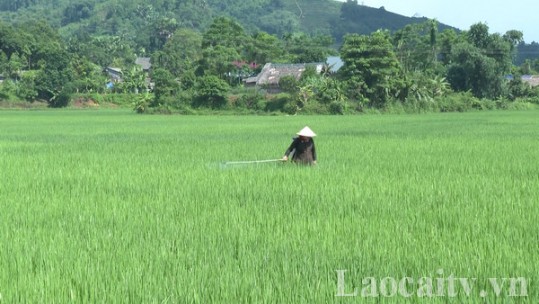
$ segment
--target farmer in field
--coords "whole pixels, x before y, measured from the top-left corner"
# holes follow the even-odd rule
[[[316,165],[316,152],[313,137],[317,135],[307,126],[301,130],[297,133],[298,137],[293,138],[293,140],[282,159],[283,161],[287,161],[291,157],[292,161],[303,164]]]

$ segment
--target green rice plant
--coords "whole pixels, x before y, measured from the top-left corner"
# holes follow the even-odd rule
[[[422,303],[534,303],[539,297],[537,223],[539,182],[537,136],[539,129],[537,111],[481,112],[414,115],[316,116],[223,116],[137,115],[127,110],[76,111],[72,110],[40,110],[32,111],[0,111],[0,303],[254,303]],[[418,291],[417,277],[443,278],[478,278],[469,296],[459,287],[455,296],[419,297],[415,291],[412,296],[338,297],[338,270],[346,270],[346,294],[363,291],[363,278],[417,278],[408,290]],[[223,165],[225,161],[274,159],[281,157],[295,132],[307,124],[317,133],[318,166],[306,167],[280,162],[234,166]],[[496,297],[487,279],[491,278],[527,278],[527,297],[510,297],[507,282]],[[480,290],[490,291],[481,298]]]

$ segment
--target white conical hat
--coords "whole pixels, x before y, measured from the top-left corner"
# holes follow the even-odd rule
[[[296,134],[300,136],[309,137],[314,137],[317,135],[307,126],[304,127],[304,128],[297,133]]]

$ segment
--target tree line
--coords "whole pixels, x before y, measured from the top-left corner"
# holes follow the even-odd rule
[[[336,113],[381,109],[392,106],[449,111],[471,108],[506,106],[508,102],[520,99],[537,103],[538,91],[522,81],[518,75],[538,72],[539,60],[530,58],[520,66],[513,65],[517,49],[522,42],[522,33],[513,29],[503,35],[489,33],[488,25],[481,23],[473,24],[469,30],[458,32],[452,29],[439,30],[438,23],[434,20],[408,25],[397,31],[378,30],[369,34],[348,34],[344,36],[342,45],[336,50],[334,39],[330,35],[296,33],[279,36],[262,31],[249,32],[237,21],[228,17],[216,17],[204,32],[182,26],[163,27],[158,48],[149,53],[153,67],[150,76],[154,84],[152,92],[147,94],[135,94],[148,91],[146,75],[134,62],[139,52],[122,37],[107,35],[62,38],[59,32],[43,21],[29,21],[15,25],[0,23],[0,72],[5,78],[0,88],[0,99],[46,100],[53,107],[66,106],[75,94],[134,94],[136,111],[169,111],[199,108],[234,108],[261,111]],[[276,95],[264,94],[264,88],[253,89],[244,87],[242,79],[258,74],[265,63],[296,63],[325,62],[328,55],[339,55],[345,65],[337,72],[333,74],[328,66],[321,74],[307,68],[300,79],[285,77],[280,82],[283,93]],[[109,90],[105,85],[109,80],[103,70],[107,65],[122,68],[124,81]]]

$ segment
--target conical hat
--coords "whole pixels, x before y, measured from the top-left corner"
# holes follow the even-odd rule
[[[307,126],[304,127],[304,128],[297,133],[296,134],[300,136],[309,137],[314,137],[317,135]]]

